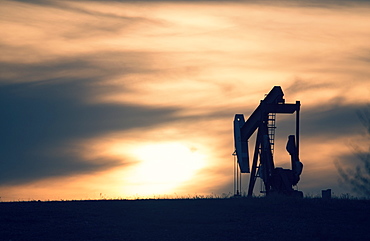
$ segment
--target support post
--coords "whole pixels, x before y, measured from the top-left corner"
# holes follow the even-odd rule
[[[258,158],[259,153],[259,149],[261,142],[260,131],[258,130],[257,134],[255,147],[253,159],[252,164],[252,170],[251,170],[249,186],[248,191],[248,195],[250,198],[253,194],[253,191],[256,179],[256,173]]]
[[[300,119],[300,101],[296,101],[297,108],[296,111],[296,141],[297,155],[299,158],[299,137],[300,125],[299,127]]]

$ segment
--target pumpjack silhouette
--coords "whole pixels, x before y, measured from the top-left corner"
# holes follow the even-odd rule
[[[246,121],[243,114],[236,114],[234,120],[234,133],[235,153],[239,169],[241,173],[250,173],[250,178],[248,190],[248,196],[252,196],[257,177],[263,179],[264,188],[264,192],[267,196],[277,194],[303,197],[303,193],[293,188],[299,181],[303,169],[303,165],[299,159],[299,125],[300,101],[293,103],[285,103],[284,94],[280,86],[274,86]],[[296,113],[296,134],[288,136],[288,140],[286,148],[291,157],[291,169],[284,169],[279,167],[275,167],[273,156],[274,141],[276,124],[276,114],[280,113],[291,114]],[[251,170],[249,160],[248,140],[257,130],[256,140],[252,161]]]

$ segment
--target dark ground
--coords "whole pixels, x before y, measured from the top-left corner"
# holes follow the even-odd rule
[[[370,240],[370,200],[354,200],[336,199],[326,200],[316,199],[240,198],[239,199],[141,200],[130,201],[120,200],[76,201],[44,202],[22,202],[0,203],[0,240],[12,241],[25,240],[136,240],[303,240]]]

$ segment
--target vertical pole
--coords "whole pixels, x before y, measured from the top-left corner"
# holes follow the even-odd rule
[[[233,152],[234,159],[233,157],[234,163],[234,197],[236,193],[236,158],[234,153]]]
[[[296,113],[296,141],[297,155],[299,158],[299,138],[300,124],[299,126],[300,118],[300,101],[296,101],[297,108]]]
[[[239,190],[240,188],[239,184],[240,180],[239,182],[240,170],[239,165],[236,165],[236,193],[237,197],[239,194]]]
[[[239,183],[240,193],[238,194],[242,195],[242,179],[241,181],[242,177],[242,173],[240,171]]]
[[[238,194],[238,183],[239,185],[238,177],[239,173],[238,175],[238,165],[236,168],[236,194]]]

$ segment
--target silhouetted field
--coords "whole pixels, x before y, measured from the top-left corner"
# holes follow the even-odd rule
[[[72,201],[48,202],[22,202],[0,203],[0,239],[8,241],[27,240],[198,240],[370,240],[370,200],[354,200],[336,199],[326,200],[316,199],[244,198],[234,199],[215,199],[137,200],[132,201],[122,200]]]

